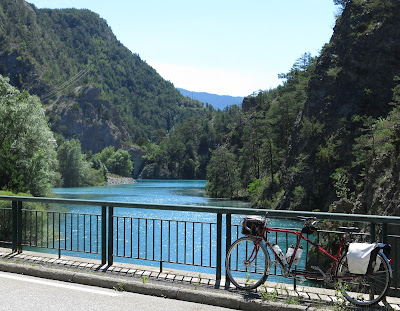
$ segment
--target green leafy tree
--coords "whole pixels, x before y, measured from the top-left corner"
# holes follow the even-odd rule
[[[128,152],[121,149],[115,151],[115,148],[112,146],[110,146],[105,148],[100,152],[94,155],[91,160],[95,169],[103,170],[104,174],[110,173],[126,177],[130,177],[132,175],[133,167],[133,163]]]
[[[0,75],[0,187],[4,188],[17,192],[29,192],[35,196],[44,196],[50,193],[56,178],[55,170],[57,165],[57,161],[55,148],[56,146],[53,134],[48,127],[45,115],[45,111],[39,100],[36,96],[31,96],[25,92],[20,92],[9,84],[9,80]]]
[[[111,158],[115,152],[115,148],[113,146],[109,146],[105,148],[100,152],[98,153],[93,156],[93,159],[97,159],[101,161],[101,162],[105,164]]]
[[[323,145],[319,145],[318,150],[318,152],[316,156],[318,162],[322,165],[330,165],[334,163],[335,161],[339,160],[339,154],[338,150],[342,144],[342,140],[337,139],[333,134],[325,139],[325,144]]]
[[[220,147],[213,152],[210,161],[209,165],[207,167],[207,180],[206,189],[207,193],[215,197],[235,198],[239,196],[239,177],[237,165],[237,160],[234,154],[225,148],[224,147]]]
[[[347,198],[347,195],[350,190],[349,186],[348,188],[349,182],[349,176],[350,178],[348,171],[344,168],[337,168],[334,173],[330,176],[334,181],[334,187],[336,191],[336,194],[338,198]]]
[[[110,158],[106,161],[106,165],[109,171],[112,173],[122,176],[127,177],[131,177],[132,175],[133,167],[133,163],[128,152],[121,149],[112,154]]]
[[[301,207],[302,204],[304,199],[306,198],[306,193],[304,187],[300,186],[296,186],[293,191],[292,198],[290,204],[291,209],[295,209],[299,207]]]
[[[86,161],[85,156],[81,151],[81,145],[79,141],[74,139],[69,141],[65,141],[58,149],[59,169],[64,182],[63,183],[64,187],[74,187],[85,186],[91,183],[89,182],[90,170],[90,164]]]
[[[149,143],[144,147],[147,152],[147,164],[151,164],[169,172],[172,177],[179,179],[206,179],[206,168],[209,162],[212,150],[215,149],[215,127],[210,119],[213,116],[209,115],[196,118],[190,118],[174,127],[168,134],[168,136],[164,137],[159,145]]]
[[[319,135],[322,134],[325,125],[318,121],[316,117],[314,115],[311,119],[304,117],[302,121],[302,127],[300,131],[300,137],[304,139],[311,139],[311,138]]]

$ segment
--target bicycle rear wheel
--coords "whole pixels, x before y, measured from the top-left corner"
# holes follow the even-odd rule
[[[382,300],[385,297],[390,284],[390,267],[388,262],[384,256],[379,252],[376,259],[377,265],[371,274],[363,275],[357,275],[351,274],[348,270],[347,259],[346,255],[342,256],[336,268],[336,277],[338,281],[339,289],[347,300],[356,305],[363,306],[367,306],[375,304]]]
[[[253,237],[242,237],[234,242],[229,249],[226,258],[226,275],[232,283],[238,288],[247,290],[254,289],[264,283],[268,276],[269,272],[269,256],[265,246],[261,241],[257,244],[257,238]]]

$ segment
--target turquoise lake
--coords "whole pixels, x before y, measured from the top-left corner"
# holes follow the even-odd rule
[[[239,201],[214,199],[207,197],[204,188],[207,181],[201,180],[138,180],[135,184],[116,185],[97,187],[71,188],[57,188],[53,189],[58,197],[79,199],[98,200],[116,201],[125,202],[134,202],[158,204],[196,205],[203,206],[214,206],[250,207],[249,202]]]
[[[57,197],[62,198],[90,200],[162,204],[203,206],[226,207],[234,207],[249,208],[249,214],[251,214],[251,208],[250,203],[243,201],[239,201],[216,199],[207,197],[204,189],[206,181],[192,180],[140,180],[133,184],[105,186],[101,187],[67,188],[59,188],[53,189]],[[216,215],[214,214],[192,212],[170,211],[139,209],[115,208],[115,216],[155,219],[188,221],[195,222],[216,222]],[[75,213],[100,214],[100,207],[92,206],[66,205],[62,207],[71,213]],[[164,267],[170,267],[176,269],[193,270],[204,273],[214,273],[213,269],[166,263]],[[274,226],[298,227],[302,224],[297,221],[280,220],[274,219],[269,222]],[[115,257],[114,260],[120,262],[128,262],[152,266],[157,266],[158,262],[139,260],[133,260],[125,258]],[[232,225],[239,224],[244,215],[232,215]],[[213,235],[211,244],[216,245],[215,236]],[[83,256],[88,256],[94,258],[98,258],[90,253]],[[225,241],[223,241],[223,255],[225,251]],[[201,256],[214,256],[214,254],[204,254]],[[223,232],[225,232],[225,220],[223,220],[224,225]],[[75,256],[81,256],[81,254],[71,254]],[[123,240],[118,243],[124,243]]]
[[[243,201],[216,199],[207,197],[204,188],[207,181],[201,180],[139,180],[133,184],[96,187],[70,188],[57,188],[53,189],[57,197],[73,199],[109,201],[160,204],[185,205],[203,206],[234,207],[250,208],[250,203]],[[129,209],[116,209],[116,215],[132,216],[159,219],[171,219],[205,221],[215,220],[215,214],[193,213],[189,212],[136,209],[134,211]],[[100,208],[85,206],[65,206],[69,212],[84,213],[99,212]]]
[[[55,188],[53,190],[57,197],[61,198],[125,202],[160,204],[205,206],[222,207],[233,207],[248,208],[251,212],[251,203],[244,201],[208,198],[204,189],[206,182],[205,180],[139,180],[133,184],[96,187],[70,188]],[[137,209],[133,210],[125,209],[115,209],[116,216],[130,216],[150,218],[161,219],[171,219],[198,221],[215,221],[215,214],[211,214],[190,212],[168,211]],[[80,206],[71,205],[73,206],[65,206],[69,212],[84,213],[99,212],[100,207]],[[296,221],[281,220],[273,219],[270,223],[275,226],[285,225],[298,227],[300,222]],[[232,218],[232,224],[239,224],[244,215],[234,215]]]

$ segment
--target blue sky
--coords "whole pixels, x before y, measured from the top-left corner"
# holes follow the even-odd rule
[[[200,1],[186,0],[116,0],[112,1],[94,0],[27,0],[39,8],[85,8],[95,12],[105,19],[119,40],[128,48],[157,70],[159,74],[179,87],[193,91],[214,93],[221,95],[245,96],[257,91],[275,87],[281,82],[276,75],[288,72],[296,60],[307,51],[316,56],[324,44],[328,42],[332,36],[337,8],[333,4],[333,0],[204,0]]]

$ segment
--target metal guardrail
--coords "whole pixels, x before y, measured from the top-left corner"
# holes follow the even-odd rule
[[[145,260],[159,263],[161,271],[164,263],[177,264],[214,269],[218,286],[221,278],[226,250],[234,240],[240,236],[240,227],[232,223],[232,214],[265,216],[268,212],[268,218],[277,218],[294,219],[298,216],[316,216],[319,220],[340,221],[368,224],[370,233],[363,233],[362,240],[388,242],[392,244],[392,257],[394,261],[394,279],[392,283],[395,288],[399,288],[400,272],[399,245],[400,237],[388,231],[399,232],[390,228],[400,226],[400,217],[368,215],[351,215],[335,213],[321,213],[296,211],[258,210],[241,208],[164,205],[102,201],[27,197],[0,196],[0,201],[12,202],[9,206],[0,208],[0,242],[10,246],[14,252],[21,252],[25,246],[57,250],[60,257],[62,252],[73,252],[85,256],[89,254],[98,256],[103,264],[112,265],[116,257],[128,260]],[[115,215],[115,208],[128,209],[145,209],[208,213],[215,214],[215,222],[190,221],[133,217]],[[82,205],[100,207],[98,214],[62,212],[52,210],[42,211],[23,209],[24,202],[42,203],[48,206],[65,205]],[[338,232],[328,231],[321,231],[317,238],[327,240],[334,239]],[[288,246],[290,242],[287,237],[270,236],[271,239],[279,239]],[[276,269],[271,274],[280,275]],[[306,262],[310,258],[306,250]]]

